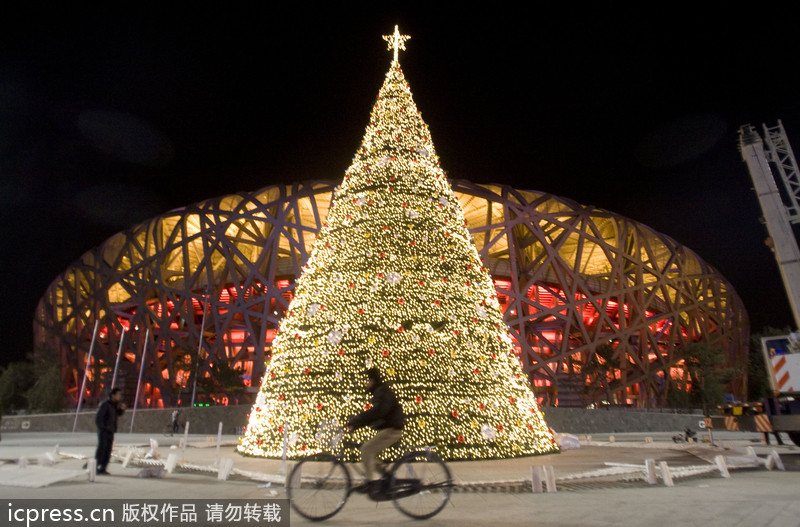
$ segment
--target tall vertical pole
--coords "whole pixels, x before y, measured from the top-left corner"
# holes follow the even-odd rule
[[[113,371],[112,380],[110,387],[112,390],[115,386],[120,360],[123,344],[127,330],[124,326],[122,331],[115,363],[115,366]]]
[[[73,427],[73,433],[76,431],[78,416],[81,409],[83,394],[85,390],[87,376],[95,343],[96,341],[99,324],[99,319],[96,319],[89,351],[86,361],[86,364],[80,390],[78,396],[76,411]]]
[[[205,322],[206,318],[208,298],[209,298],[208,287],[207,287],[205,301],[203,304],[203,314],[200,327],[198,349],[196,357],[194,377],[190,409],[194,407],[199,369],[200,353],[202,349]]]
[[[133,433],[133,429],[136,411],[138,404],[139,396],[146,356],[146,352],[149,339],[149,328],[147,328],[145,340],[142,347],[140,370],[138,378],[136,392],[132,414],[130,426],[130,433]]]

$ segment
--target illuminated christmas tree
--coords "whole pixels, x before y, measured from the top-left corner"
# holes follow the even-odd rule
[[[415,105],[396,56],[407,38],[396,31],[386,38],[395,56],[374,106],[363,141],[332,200],[330,211],[296,286],[295,294],[274,342],[272,356],[238,451],[252,456],[281,457],[286,440],[290,459],[318,452],[320,423],[340,423],[368,407],[369,396],[364,389],[367,367],[377,366],[398,395],[408,419],[402,444],[409,446],[434,445],[444,459],[502,458],[552,452],[557,449],[512,347],[489,272],[482,264],[458,203],[436,156],[430,133]],[[353,433],[359,443],[372,435],[368,428]],[[352,461],[361,455],[352,447],[344,453]]]

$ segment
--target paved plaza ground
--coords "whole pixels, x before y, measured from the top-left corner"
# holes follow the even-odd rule
[[[800,449],[793,446],[766,446],[759,435],[740,432],[715,432],[714,443],[675,444],[668,434],[616,434],[612,443],[609,436],[580,437],[582,446],[556,454],[508,460],[449,463],[459,490],[453,494],[450,505],[425,525],[489,526],[493,525],[594,526],[800,526]],[[179,446],[180,437],[151,437],[158,442],[161,461],[174,453],[183,464],[171,473],[130,465],[124,468],[119,458],[109,466],[110,476],[99,476],[91,483],[83,470],[84,458],[93,456],[96,439],[93,433],[4,433],[0,445],[0,495],[5,499],[87,499],[208,498],[220,499],[285,497],[282,472],[291,468],[291,461],[284,467],[281,461],[242,457],[234,452],[235,436],[224,436],[218,449],[216,437],[190,436],[185,446]],[[389,501],[377,504],[360,495],[353,495],[339,514],[324,523],[332,525],[421,525],[399,513]],[[648,459],[666,463],[673,478],[673,487],[660,478],[652,485],[641,479],[626,482],[622,476],[584,476],[631,467],[643,467]],[[754,467],[730,468],[728,478],[714,463],[715,456],[724,455],[733,462],[755,454],[763,463],[774,452],[780,456],[780,464],[770,470],[762,463]],[[557,484],[554,492],[533,493],[529,490],[533,466],[552,466]],[[117,434],[115,451],[122,454],[130,447],[140,453],[148,449],[151,436],[144,434]],[[227,480],[220,480],[215,472],[203,472],[203,467],[219,466],[229,458],[235,469]],[[700,475],[680,476],[681,470],[705,466],[711,469]],[[291,525],[306,525],[311,523],[292,513]],[[49,477],[62,480],[42,484]]]

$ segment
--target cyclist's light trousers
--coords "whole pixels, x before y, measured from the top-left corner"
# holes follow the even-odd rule
[[[374,479],[373,475],[375,471],[377,461],[377,456],[384,450],[399,441],[402,436],[402,430],[391,428],[385,428],[377,431],[375,436],[361,445],[362,460],[367,480]]]

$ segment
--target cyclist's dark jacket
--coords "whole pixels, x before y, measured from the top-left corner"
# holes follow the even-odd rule
[[[405,417],[402,408],[393,391],[386,384],[378,383],[371,389],[372,393],[371,408],[354,417],[349,420],[348,425],[356,429],[365,426],[370,426],[376,430],[391,428],[402,430],[405,423]]]

